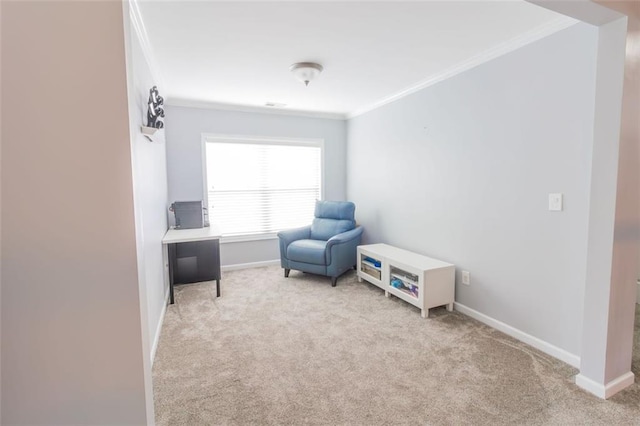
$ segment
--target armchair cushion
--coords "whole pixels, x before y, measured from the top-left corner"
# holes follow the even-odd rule
[[[325,251],[327,243],[326,241],[307,239],[303,239],[292,242],[288,245],[286,253],[287,258],[293,261],[318,265],[326,265]]]
[[[337,202],[326,201],[322,202],[317,202],[315,208],[315,217],[311,226],[310,238],[316,240],[327,240],[335,235],[348,231],[355,228],[354,214],[355,210],[355,205],[350,202]]]
[[[327,219],[346,220],[353,221],[355,212],[355,204],[347,201],[317,201],[315,206],[314,215],[316,217],[329,218]]]

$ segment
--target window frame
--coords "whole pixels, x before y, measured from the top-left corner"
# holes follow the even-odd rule
[[[322,138],[298,138],[246,135],[203,133],[201,135],[201,149],[203,185],[203,200],[208,209],[209,204],[208,195],[207,163],[206,154],[207,143],[224,143],[257,144],[297,146],[311,146],[320,148],[320,200],[324,200],[325,196],[325,140]],[[277,239],[277,233],[259,233],[235,236],[222,236],[219,243],[226,243],[268,240]],[[211,214],[209,214],[209,220],[211,221]]]

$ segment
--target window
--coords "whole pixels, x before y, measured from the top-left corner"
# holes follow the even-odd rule
[[[223,236],[272,236],[279,230],[303,226],[311,224],[316,200],[321,198],[322,164],[322,141],[302,141],[213,136],[205,136],[206,162],[206,188],[210,218],[219,226]]]

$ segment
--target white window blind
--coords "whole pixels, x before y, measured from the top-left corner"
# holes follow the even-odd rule
[[[230,142],[206,141],[206,169],[209,215],[216,222],[224,236],[235,236],[265,234],[271,234],[283,229],[304,226],[310,224],[313,218],[315,202],[321,195],[321,146],[282,144],[270,142]]]

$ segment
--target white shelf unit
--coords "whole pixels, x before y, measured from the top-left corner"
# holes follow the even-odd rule
[[[455,265],[385,244],[358,245],[357,252],[357,273],[359,281],[365,280],[383,289],[387,297],[393,295],[421,309],[421,316],[426,318],[430,308],[446,305],[448,310],[452,312],[455,294]]]

